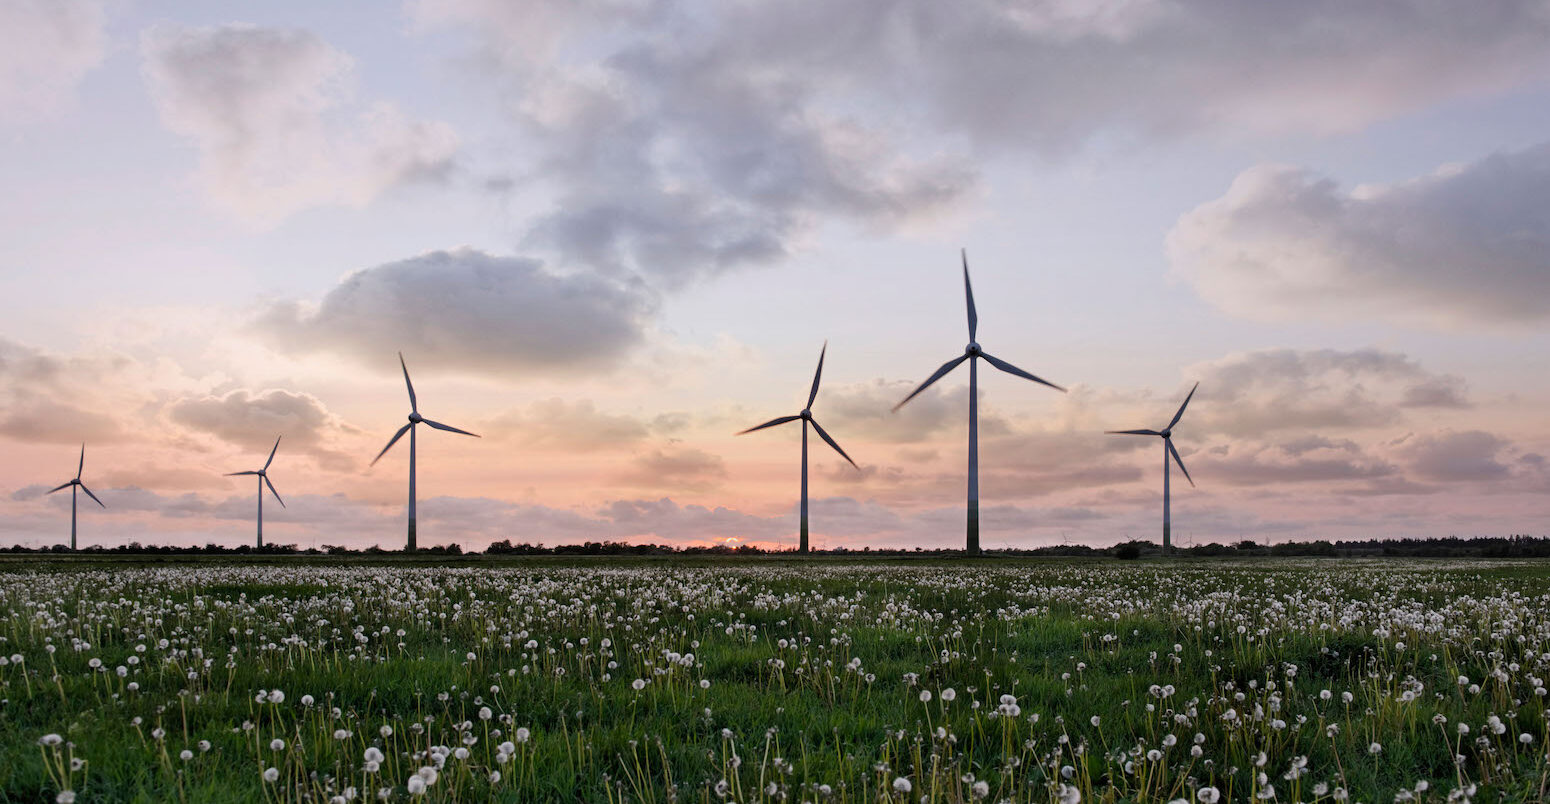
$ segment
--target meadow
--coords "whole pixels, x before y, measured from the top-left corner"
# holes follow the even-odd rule
[[[456,566],[316,559],[147,563],[34,559],[0,565],[0,801],[309,802],[391,801],[790,802],[1447,801],[1543,801],[1550,774],[1546,679],[1550,670],[1550,562],[1303,560],[1140,562],[988,559],[956,561],[466,561]]]

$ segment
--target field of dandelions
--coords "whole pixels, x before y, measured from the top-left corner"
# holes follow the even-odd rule
[[[0,566],[0,802],[280,802],[289,801],[902,802],[1535,801],[1548,797],[1546,678],[1550,673],[1550,564],[1462,562],[1084,562],[1018,561],[845,563],[761,560],[700,566],[644,563],[338,566],[319,561],[148,566],[35,562]]]

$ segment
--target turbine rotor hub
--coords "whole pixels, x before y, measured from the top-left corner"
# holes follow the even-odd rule
[[[1171,429],[1165,429],[1159,434],[1165,439],[1171,439]]]
[[[965,354],[972,357],[975,356],[979,356],[982,352],[981,346],[976,342],[970,342],[965,349]]]
[[[409,422],[417,424],[423,421],[423,417],[416,412],[409,414],[408,419]]]
[[[812,415],[810,409],[804,408],[799,414],[801,419],[806,420],[812,420]]]

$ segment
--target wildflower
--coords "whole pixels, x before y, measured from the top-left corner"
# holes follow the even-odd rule
[[[633,690],[639,691],[643,690],[646,684],[645,680],[640,678],[636,678],[632,683]]]
[[[912,785],[909,779],[904,777],[898,777],[893,782],[892,787],[894,791],[903,794],[909,793],[912,789]]]
[[[271,767],[263,771],[262,776],[265,782],[274,783],[279,779],[279,772],[277,768]]]
[[[203,740],[198,741],[197,746],[202,753],[210,751],[212,747],[212,743],[208,740]]]
[[[76,797],[76,793],[72,790],[64,790],[57,793],[55,800],[56,804],[74,804]]]
[[[426,790],[426,784],[423,778],[417,775],[409,778],[406,783],[407,792],[412,796],[420,796],[424,794]]]
[[[712,683],[707,679],[702,679],[698,682],[701,689],[709,689]]]
[[[940,697],[943,702],[952,702],[956,697],[956,692],[954,688],[949,687],[941,690]]]
[[[279,738],[275,738],[270,743],[270,749],[277,752],[285,749],[286,745],[285,741]]]
[[[971,793],[975,799],[982,799],[988,797],[990,791],[988,782],[981,780],[974,783],[971,788]]]
[[[514,735],[515,739],[518,744],[523,744],[529,741],[531,734],[530,730],[525,727],[518,727],[515,731]]]
[[[195,754],[191,750],[185,749],[180,752],[179,756],[181,760],[186,762],[192,760]]]
[[[485,721],[491,720],[493,716],[493,711],[488,707],[481,707],[478,713],[480,720]]]
[[[300,700],[301,704],[305,707],[309,707],[313,705],[315,701],[314,697],[309,694],[304,694]],[[282,694],[282,700],[283,698],[283,692]]]
[[[1199,789],[1196,793],[1196,800],[1202,804],[1217,804],[1222,796],[1220,792],[1215,786],[1207,786]]]
[[[1527,733],[1521,733],[1518,738],[1520,743],[1524,745],[1532,744],[1533,740],[1532,734]]]
[[[285,694],[280,690],[276,689],[269,692],[267,697],[268,703],[278,704],[283,703],[285,699]]]
[[[1057,791],[1057,799],[1060,804],[1080,804],[1081,798],[1080,790],[1074,786],[1061,784]]]
[[[1369,753],[1375,756],[1382,753],[1383,747],[1379,742],[1372,742],[1368,748]]]
[[[49,733],[40,738],[38,742],[40,745],[48,747],[57,746],[63,742],[63,738],[58,733]]]
[[[379,763],[384,760],[384,756],[380,750],[374,746],[367,748],[364,753],[364,760],[367,762],[374,762]]]
[[[922,690],[919,695],[919,698],[922,703],[929,703],[932,699],[933,695],[930,690]]]

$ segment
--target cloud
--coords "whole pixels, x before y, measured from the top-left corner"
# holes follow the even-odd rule
[[[131,413],[144,401],[137,393],[127,392],[120,385],[137,380],[142,368],[126,357],[117,354],[59,355],[0,338],[0,434],[16,440],[41,443],[113,442],[129,438],[130,429],[118,414]]]
[[[1372,348],[1352,350],[1315,350],[1273,349],[1235,354],[1187,368],[1185,374],[1200,377],[1200,389],[1179,427],[1181,435],[1219,433],[1240,437],[1258,437],[1273,431],[1318,430],[1357,430],[1391,426],[1401,421],[1405,410],[1424,408],[1458,409],[1469,405],[1461,378],[1432,373],[1404,354]],[[1157,426],[1166,423],[1169,413],[1159,411]]]
[[[1253,443],[1229,447],[1219,452],[1194,455],[1184,453],[1184,461],[1197,481],[1230,486],[1256,486],[1319,482],[1398,479],[1400,468],[1384,460],[1367,455],[1352,442],[1301,438],[1283,444]]]
[[[644,276],[659,288],[678,288],[699,277],[786,258],[821,226],[836,218],[872,230],[892,230],[953,211],[976,184],[967,159],[900,146],[906,129],[864,120],[859,104],[828,102],[826,77],[798,62],[768,61],[743,51],[740,13],[727,5],[690,10],[663,3],[580,4],[539,2],[517,10],[504,3],[450,0],[415,4],[416,15],[426,27],[457,25],[475,30],[483,64],[510,99],[509,110],[538,158],[530,180],[545,183],[555,205],[527,231],[526,241],[531,247],[553,249],[597,271]]]
[[[324,351],[344,354],[370,365],[391,366],[393,351],[402,349],[413,368],[462,369],[480,372],[572,374],[615,363],[644,340],[647,317],[655,311],[655,297],[637,284],[621,283],[586,275],[562,275],[551,272],[535,259],[494,256],[467,248],[450,251],[437,251],[355,272],[329,291],[315,309],[292,301],[274,305],[257,322],[258,330],[283,348],[298,353]]]
[[[331,447],[330,443],[341,433],[358,432],[329,411],[318,399],[309,394],[276,389],[256,393],[245,389],[236,389],[224,394],[182,398],[167,405],[167,415],[175,423],[216,437],[254,452],[256,462],[261,452],[265,457],[277,438],[282,438],[282,445],[289,450],[298,449],[314,456],[327,468],[344,471],[356,468],[356,462],[347,455]]]
[[[1167,235],[1167,250],[1174,271],[1189,281],[1206,300],[1231,313],[1257,319],[1294,320],[1311,316],[1334,320],[1374,319],[1443,326],[1534,324],[1550,318],[1550,158],[1550,142],[1521,151],[1495,154],[1470,164],[1448,166],[1414,180],[1342,191],[1335,182],[1306,170],[1282,166],[1259,166],[1240,173],[1224,196],[1187,212]]]
[[[675,432],[682,426],[674,416],[663,414],[650,421],[630,416],[599,411],[592,400],[585,399],[570,402],[556,397],[532,403],[525,411],[511,410],[489,421],[484,434],[490,437],[511,439],[529,448],[587,452],[628,449],[641,443],[658,430]]]
[[[358,103],[351,88],[354,60],[308,31],[247,25],[188,27],[165,24],[146,30],[141,41],[144,73],[164,126],[194,142],[200,153],[200,178],[214,200],[239,216],[268,224],[306,208],[339,204],[362,206],[390,188],[414,181],[439,178],[450,169],[458,148],[458,137],[447,123],[416,121],[391,102]]]
[[[719,456],[691,447],[668,447],[653,450],[634,459],[629,469],[616,477],[621,484],[651,489],[672,488],[699,491],[718,486],[728,476],[724,460]]]
[[[1355,4],[1328,1],[1246,5],[1225,0],[1185,3],[1162,0],[1012,2],[981,0],[946,5],[928,0],[871,0],[803,5],[627,0],[586,4],[554,0],[512,6],[499,0],[419,0],[411,8],[422,26],[457,25],[476,31],[484,64],[507,74],[515,96],[553,116],[609,121],[615,106],[582,93],[561,92],[556,100],[533,97],[549,69],[587,76],[592,95],[637,99],[619,125],[652,136],[657,106],[683,111],[673,133],[705,125],[702,108],[726,105],[732,108],[709,119],[720,126],[760,118],[768,125],[749,145],[784,141],[791,117],[839,106],[880,128],[913,126],[1001,147],[1058,154],[1105,135],[1126,139],[1182,136],[1204,130],[1276,134],[1348,132],[1437,103],[1542,82],[1550,59],[1550,15],[1537,0],[1488,0],[1463,6],[1408,0]]]
[[[826,430],[843,444],[847,434],[856,439],[899,444],[912,444],[930,440],[944,432],[967,427],[967,388],[941,380],[895,411],[894,407],[928,376],[925,371],[919,379],[890,381],[879,378],[867,383],[837,386],[823,390],[814,406],[815,417],[824,422]],[[985,408],[982,390],[979,426],[982,437],[993,437],[1010,432],[1010,426],[1004,418]]]
[[[1401,446],[1400,453],[1408,459],[1410,470],[1425,480],[1450,483],[1504,480],[1512,474],[1512,468],[1502,460],[1512,445],[1495,435],[1478,430],[1460,432],[1448,431],[1440,433],[1424,435],[1408,440]]]
[[[33,120],[53,113],[73,99],[75,88],[85,75],[101,63],[107,52],[106,16],[102,3],[91,0],[10,0],[0,5],[0,122]]]

